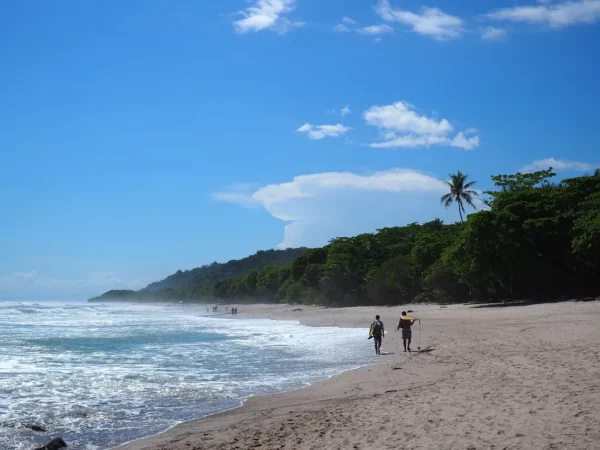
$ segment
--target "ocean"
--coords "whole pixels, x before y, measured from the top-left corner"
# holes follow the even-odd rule
[[[237,407],[250,396],[292,390],[344,371],[371,363],[373,359],[372,342],[366,340],[366,330],[326,327],[305,327],[293,321],[243,319],[243,305],[236,319],[226,314],[214,314],[201,307],[153,305],[64,303],[0,303],[0,450],[28,450],[45,443],[52,437],[61,436],[72,449],[109,449],[129,441],[161,432],[178,423]],[[38,424],[47,428],[45,433],[31,431],[23,424]]]

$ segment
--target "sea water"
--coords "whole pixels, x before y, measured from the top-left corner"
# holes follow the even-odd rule
[[[160,432],[178,423],[239,406],[248,396],[291,390],[372,361],[371,341],[367,341],[365,330],[325,327],[307,327],[292,321],[255,320],[243,318],[243,306],[235,320],[230,315],[207,313],[205,308],[197,307],[157,305],[58,303],[0,303],[0,450],[31,449],[57,436],[62,436],[72,449],[108,449],[129,441]],[[24,424],[40,424],[48,430],[42,433],[25,428]]]

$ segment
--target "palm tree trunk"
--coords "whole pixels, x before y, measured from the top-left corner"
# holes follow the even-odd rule
[[[457,202],[461,223],[464,223],[462,212],[462,204],[459,199]]]

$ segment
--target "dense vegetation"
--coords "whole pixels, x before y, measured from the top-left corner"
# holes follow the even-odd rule
[[[444,225],[440,220],[384,229],[350,238],[335,238],[322,248],[302,249],[286,262],[278,258],[279,265],[265,257],[258,258],[255,266],[237,261],[178,273],[137,293],[104,294],[116,297],[194,301],[247,302],[281,302],[345,306],[374,304],[387,305],[421,301],[456,302],[527,298],[543,300],[600,294],[600,170],[593,175],[567,179],[555,184],[549,181],[556,174],[549,170],[528,174],[492,176],[496,190],[485,193],[486,209],[469,215],[465,222]],[[440,199],[446,207],[456,204],[463,219],[465,204],[472,206],[477,195],[467,177],[459,172],[448,181],[449,193]],[[211,268],[220,268],[218,277]]]
[[[375,233],[331,240],[326,247],[307,250],[290,264],[279,268],[271,265],[242,277],[216,283],[213,294],[224,301],[247,302],[255,301],[316,303],[326,305],[400,304],[415,301],[459,302],[468,301],[491,301],[510,298],[554,299],[566,296],[598,295],[600,288],[600,174],[563,180],[557,185],[549,181],[555,174],[548,170],[529,174],[502,175],[492,177],[497,190],[485,193],[488,209],[470,215],[465,223],[446,225],[437,220],[420,225],[416,224],[379,230]],[[464,209],[462,201],[471,205],[475,193],[461,173],[451,177],[449,184],[451,196],[444,196],[441,201],[447,206],[456,201],[462,216]]]
[[[121,300],[136,301],[161,301],[178,299],[195,300],[200,300],[212,297],[214,283],[227,279],[243,276],[254,270],[261,269],[266,266],[271,265],[278,267],[289,263],[306,250],[306,248],[297,248],[295,249],[259,251],[255,254],[239,260],[232,260],[226,263],[215,263],[184,271],[179,270],[174,274],[169,276],[163,280],[152,283],[140,291],[124,290],[115,290],[109,291],[91,300],[96,301]]]

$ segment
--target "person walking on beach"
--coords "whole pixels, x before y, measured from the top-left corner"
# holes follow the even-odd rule
[[[412,334],[411,326],[416,322],[416,318],[411,321],[411,319],[404,310],[401,315],[397,329],[402,329],[402,335],[404,348],[404,352],[411,351],[410,346],[411,342]]]
[[[373,321],[370,327],[369,334],[369,339],[372,338],[374,339],[375,347],[375,351],[378,356],[380,354],[380,350],[382,339],[385,335],[383,322],[380,320],[380,316],[376,315],[375,321]]]

